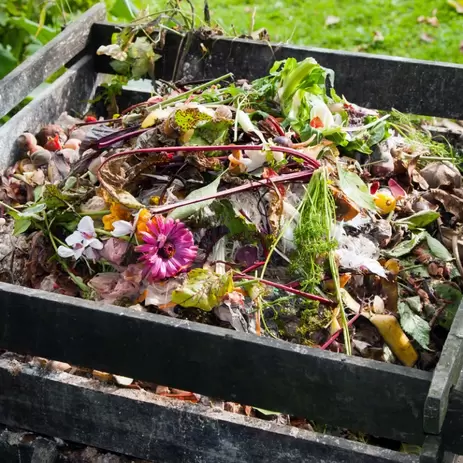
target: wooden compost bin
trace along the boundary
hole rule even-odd
[[[304,417],[322,423],[424,447],[420,457],[216,410],[203,406],[151,398],[144,400],[127,391],[108,386],[95,387],[94,382],[66,374],[45,373],[4,356],[0,358],[0,424],[15,427],[158,462],[380,462],[442,462],[444,451],[463,455],[463,379],[458,380],[463,364],[463,307],[459,309],[434,373],[335,353],[205,325],[0,283],[0,349],[38,356],[191,391],[210,396]],[[367,107],[463,119],[463,66],[250,41],[193,36],[192,45],[187,50],[177,35],[168,35],[156,72],[158,78],[192,81],[210,79],[232,71],[236,78],[253,79],[265,75],[275,60],[293,57],[300,59],[310,56],[336,72],[336,89],[349,100]],[[105,8],[98,4],[0,82],[0,116],[6,113],[65,63],[69,70],[0,129],[0,169],[12,163],[16,137],[25,130],[34,132],[42,125],[56,120],[63,111],[82,111],[98,86],[98,73],[111,73],[108,58],[94,53],[100,45],[108,44],[117,26],[101,22],[105,16]],[[129,100],[144,100],[146,95],[124,93]]]

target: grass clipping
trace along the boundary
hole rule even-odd
[[[324,267],[328,265],[333,279],[338,306],[334,311],[335,316],[340,315],[344,336],[345,350],[348,355],[352,353],[348,326],[340,289],[339,271],[336,263],[335,254],[337,243],[332,234],[336,223],[335,204],[333,196],[329,188],[328,171],[323,167],[315,171],[307,187],[302,203],[299,208],[300,219],[294,233],[294,238],[297,251],[293,259],[292,269],[301,279],[301,288],[308,292],[315,292],[325,274]]]

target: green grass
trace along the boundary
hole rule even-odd
[[[459,14],[444,0],[434,1],[422,0],[319,0],[314,2],[307,0],[209,0],[212,20],[217,22],[227,31],[231,32],[233,26],[238,34],[247,33],[251,24],[252,10],[256,8],[254,30],[264,27],[269,31],[272,41],[352,51],[359,51],[409,57],[420,59],[463,63],[463,54],[460,50],[460,44],[463,39],[463,14]],[[417,23],[418,16],[430,17],[436,8],[439,27]],[[340,22],[329,27],[324,26],[327,15],[340,17]],[[436,39],[430,44],[420,38],[424,32]],[[380,32],[385,41],[374,41],[374,32]],[[202,0],[194,0],[199,15],[202,9]]]

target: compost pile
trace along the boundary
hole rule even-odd
[[[5,216],[1,229],[0,270],[2,280],[40,289],[201,322],[339,352],[428,369],[434,367],[461,298],[461,224],[463,220],[463,191],[455,151],[444,142],[436,142],[418,123],[396,111],[381,113],[356,106],[334,93],[332,72],[310,59],[299,62],[292,58],[274,64],[269,76],[252,82],[231,82],[230,74],[198,86],[159,83],[155,96],[105,121],[89,115],[80,120],[65,114],[36,134],[24,133],[18,141],[23,157],[2,174],[0,193]]]

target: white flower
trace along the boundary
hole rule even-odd
[[[133,235],[135,228],[134,224],[131,223],[127,221],[121,220],[113,222],[113,225],[114,229],[111,233],[111,235],[115,237],[120,237],[128,235]]]
[[[84,216],[79,223],[76,231],[66,238],[65,242],[69,246],[60,246],[57,251],[59,256],[65,258],[73,257],[77,260],[83,255],[91,259],[95,259],[96,257],[94,250],[99,250],[103,249],[103,243],[97,239],[93,221],[90,216]]]
[[[126,221],[122,220],[116,221],[112,224],[114,228],[110,235],[118,238],[129,235],[131,237],[135,233],[141,210],[135,214],[133,223]]]

